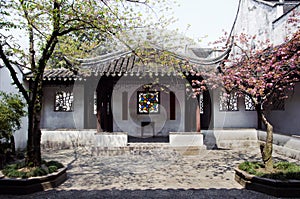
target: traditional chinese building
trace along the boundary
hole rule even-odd
[[[168,136],[170,132],[198,132],[202,129],[212,128],[212,93],[205,91],[197,99],[193,98],[191,91],[191,80],[202,78],[191,74],[190,71],[214,71],[218,63],[228,55],[229,50],[215,57],[215,52],[207,49],[194,49],[190,51],[190,57],[163,51],[159,49],[151,49],[151,53],[144,57],[137,55],[133,50],[117,52],[88,59],[77,60],[81,63],[76,72],[65,69],[56,69],[46,70],[44,76],[44,97],[41,126],[45,129],[96,129],[100,132],[127,132],[129,136],[139,137]],[[162,56],[169,62],[163,62],[159,60]],[[32,77],[29,75],[25,78],[30,82]]]
[[[217,53],[209,49],[190,49],[183,54],[167,53],[168,56],[159,56],[164,53],[158,48],[152,48],[154,53],[142,57],[132,50],[119,51],[86,59],[79,60],[78,70],[58,69],[46,70],[44,76],[44,96],[41,126],[43,129],[54,130],[68,129],[70,131],[85,131],[78,134],[77,140],[91,136],[96,132],[123,132],[133,137],[169,137],[171,132],[180,132],[187,135],[191,132],[199,132],[206,133],[215,131],[219,129],[256,129],[258,125],[257,115],[251,102],[247,97],[240,97],[236,95],[225,96],[217,90],[203,92],[195,100],[187,90],[191,90],[193,79],[201,80],[201,78],[190,73],[191,70],[198,71],[208,71],[215,72],[220,62],[227,56],[235,53],[235,49],[228,48],[224,53]],[[288,19],[300,12],[299,1],[240,0],[236,17],[231,34],[238,34],[242,32],[252,35],[256,35],[258,40],[270,39],[275,44],[284,43],[286,35],[295,32],[300,26],[289,26]],[[296,84],[293,97],[283,101],[278,101],[269,112],[268,116],[274,126],[274,132],[290,135],[300,135],[299,115],[300,86]],[[67,137],[61,137],[57,131],[55,134],[43,134],[45,141],[56,138],[61,140]],[[230,139],[230,135],[239,136],[230,131],[230,134],[222,134],[216,139],[223,140]],[[26,79],[29,83],[32,77],[28,75]],[[99,146],[103,146],[101,140],[97,140]],[[90,135],[86,129],[93,129]],[[254,40],[252,45],[257,45]],[[257,139],[255,133],[253,139]],[[114,140],[110,137],[106,139]]]

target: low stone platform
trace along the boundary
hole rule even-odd
[[[202,134],[199,132],[171,132],[169,133],[170,145],[172,147],[202,147],[203,145],[203,134]]]
[[[94,135],[95,137],[94,146],[99,147],[123,147],[127,146],[128,142],[128,138],[127,133],[121,132],[114,132],[110,133],[105,132],[101,133],[95,133]]]
[[[203,130],[202,132],[204,136],[204,144],[210,149],[214,148],[233,149],[243,148],[247,147],[258,146],[258,141],[257,130],[255,129],[216,129],[212,130]]]
[[[88,147],[101,148],[104,150],[115,148],[117,149],[124,150],[121,148],[129,145],[127,132],[98,132],[94,129],[86,130],[49,130],[43,129],[42,132],[41,145],[43,148],[62,149],[68,149],[73,147],[84,146]],[[203,144],[203,135],[198,132],[170,132],[170,134],[167,138],[168,142],[171,147],[201,147],[205,150],[205,146]],[[144,138],[139,138],[136,140],[141,140],[142,143]]]
[[[92,147],[91,150],[91,154],[97,156],[112,156],[125,155],[134,154],[151,153],[154,151],[163,151],[176,152],[182,155],[198,155],[202,152],[201,151],[205,149],[203,146],[172,146],[168,143],[130,143],[125,147]]]
[[[148,139],[141,138],[133,139],[129,137],[126,132],[115,132],[111,133],[105,132],[97,133],[96,129],[84,130],[72,130],[68,129],[56,130],[47,130],[43,129],[42,131],[41,146],[46,149],[69,149],[75,147],[90,147],[97,154],[121,154],[128,153],[133,150],[125,148],[132,144],[129,140],[139,143],[144,141],[151,144],[154,139]],[[196,132],[170,132],[169,136],[161,142],[169,144],[168,147],[181,147],[180,151],[186,151],[187,148],[196,147],[198,151],[204,149],[237,149],[249,147],[259,147],[259,143],[264,141],[267,133],[263,131],[258,131],[255,129],[215,129],[213,130],[204,130],[200,133]],[[300,160],[300,138],[298,137],[287,136],[278,134],[274,134],[274,149],[277,153],[282,154],[288,157]]]

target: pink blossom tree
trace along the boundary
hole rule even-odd
[[[196,75],[204,77],[204,80],[200,81],[194,81],[194,84],[199,86],[195,90],[196,93],[211,86],[213,88],[220,86],[228,93],[232,92],[236,92],[240,95],[248,96],[251,100],[257,112],[259,120],[265,125],[267,133],[266,142],[261,145],[261,149],[262,159],[265,165],[266,171],[271,171],[273,168],[272,154],[273,132],[273,126],[266,116],[267,107],[271,104],[274,98],[281,99],[286,99],[292,92],[296,83],[300,81],[300,30],[298,30],[291,39],[280,45],[275,46],[271,45],[269,41],[263,42],[259,42],[259,46],[267,46],[261,50],[256,50],[253,46],[253,41],[256,37],[250,37],[244,34],[234,38],[233,47],[241,53],[234,53],[239,56],[231,57],[223,62],[216,73],[196,73]],[[249,50],[244,50],[246,46]]]

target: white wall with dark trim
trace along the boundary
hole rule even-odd
[[[164,79],[150,89],[150,91],[156,90],[160,92],[160,114],[137,114],[137,91],[142,91],[141,88],[142,85],[153,83],[153,80],[145,78],[138,80],[130,80],[130,76],[129,78],[123,77],[118,83],[115,87],[113,92],[112,101],[113,116],[114,116],[113,130],[117,132],[119,131],[128,132],[128,135],[137,137],[141,137],[142,133],[142,128],[144,128],[144,137],[151,136],[153,128],[150,124],[144,127],[140,127],[142,122],[152,122],[154,126],[154,130],[155,136],[168,136],[169,132],[174,131],[184,131],[185,125],[185,80],[177,79],[177,84],[171,82],[173,81],[168,81],[168,78]],[[170,112],[170,98],[169,91],[175,92],[176,109],[176,113],[175,120],[170,120],[169,116]],[[122,101],[122,92],[128,92],[128,108],[129,108],[127,121],[122,119],[122,106],[126,106]],[[167,90],[165,86],[168,86]]]
[[[73,89],[73,85],[65,85],[63,84],[59,85],[44,85],[43,103],[42,116],[41,124],[41,128],[46,129],[83,129],[84,125],[84,89],[83,85],[77,85]],[[73,92],[74,97],[73,106],[73,111],[69,112],[54,111],[55,101],[55,94],[59,91],[64,91]]]
[[[244,98],[238,98],[238,111],[220,111],[219,107],[220,105],[219,90],[215,90],[214,92],[213,99],[213,111],[214,119],[213,117],[214,123],[213,128],[216,129],[240,128],[257,128],[257,116],[256,111],[246,111],[245,108]]]

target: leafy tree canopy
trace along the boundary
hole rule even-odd
[[[1,60],[0,64],[5,66],[9,71],[13,81],[24,97],[28,106],[28,133],[27,156],[27,163],[32,163],[36,166],[41,165],[41,155],[40,146],[41,132],[40,127],[43,90],[43,78],[44,72],[47,67],[68,67],[73,69],[73,65],[68,63],[65,57],[82,58],[88,56],[92,50],[103,43],[113,37],[121,39],[120,33],[125,30],[131,30],[148,27],[164,27],[173,21],[172,17],[168,17],[170,7],[169,4],[174,2],[167,0],[110,0],[88,0],[84,1],[80,0],[0,0],[0,56]],[[17,76],[16,66],[23,69],[26,69],[33,74],[33,79],[30,83],[30,89],[25,88]]]

